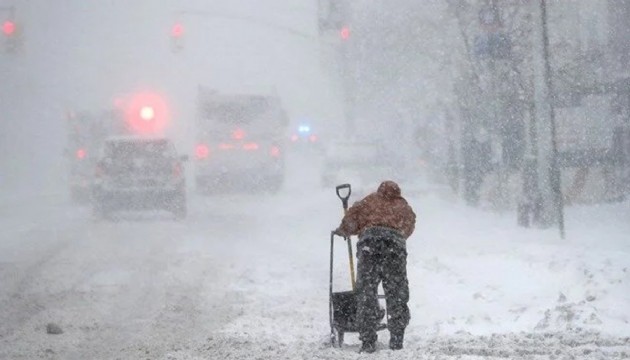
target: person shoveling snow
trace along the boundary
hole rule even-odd
[[[409,322],[410,317],[408,305],[409,293],[406,265],[407,254],[406,247],[406,239],[410,237],[415,228],[416,215],[411,207],[402,196],[398,184],[392,181],[383,181],[377,190],[349,208],[340,225],[334,232],[345,237],[358,234],[357,253],[358,263],[357,267],[358,277],[356,286],[357,298],[357,323],[362,343],[361,352],[373,353],[376,349],[377,331],[379,312],[377,289],[380,282],[382,283],[386,299],[388,318],[387,324],[390,335],[390,349],[395,350],[402,349],[405,329]]]

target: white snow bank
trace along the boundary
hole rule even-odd
[[[582,358],[623,358],[630,355],[630,240],[629,203],[567,209],[567,238],[561,241],[556,230],[524,229],[517,227],[514,214],[496,215],[428,196],[410,199],[418,214],[418,227],[408,246],[409,254],[408,267],[411,289],[411,322],[407,330],[405,350],[395,353],[387,349],[388,333],[379,333],[379,351],[373,358],[416,359],[420,356],[473,359],[492,357],[505,358],[552,358],[561,355]],[[328,305],[327,301],[328,231],[336,226],[341,214],[334,192],[329,191],[306,198],[287,197],[279,203],[281,210],[283,201],[296,204],[302,216],[298,218],[289,210],[270,213],[269,241],[259,248],[258,257],[251,259],[250,270],[233,289],[241,292],[245,301],[238,305],[241,313],[193,351],[171,354],[175,358],[280,359],[355,359],[363,356],[356,354],[359,344],[356,334],[347,334],[345,349],[331,349],[328,343]],[[349,288],[346,247],[340,242],[336,247],[335,285],[338,292]]]

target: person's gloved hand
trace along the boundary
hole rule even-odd
[[[347,235],[339,228],[338,228],[333,231],[333,232],[335,235],[343,237],[347,237]]]

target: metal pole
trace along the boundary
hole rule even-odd
[[[335,237],[334,231],[331,231],[330,238],[330,261],[329,284],[329,316],[331,331],[331,335],[333,334],[334,312],[332,299],[333,295],[333,272],[334,268],[333,267],[334,245],[334,235]]]
[[[552,150],[551,158],[550,181],[554,197],[554,206],[557,212],[559,229],[561,238],[565,239],[564,208],[564,204],[562,196],[561,186],[560,171],[558,165],[558,155],[556,133],[555,110],[554,106],[555,102],[555,94],[551,74],[551,70],[549,58],[549,43],[547,21],[547,13],[546,0],[540,0],[542,23],[543,51],[544,67],[544,75],[549,101],[550,123]]]

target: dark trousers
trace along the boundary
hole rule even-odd
[[[410,316],[408,305],[409,293],[406,266],[407,253],[405,248],[387,236],[362,238],[357,245],[357,254],[358,262],[357,269],[358,275],[356,287],[357,295],[357,324],[360,335],[360,339],[364,342],[375,342],[377,338],[376,330],[380,318],[378,300],[378,285],[382,282],[385,295],[388,319],[387,321],[390,334],[402,334],[409,322]]]

